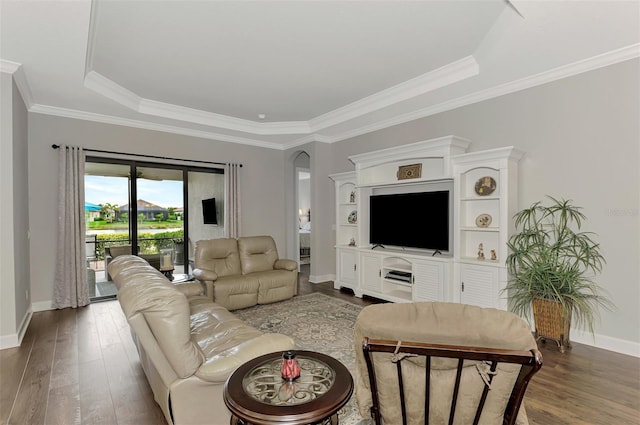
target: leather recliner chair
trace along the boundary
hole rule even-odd
[[[241,309],[258,304],[265,304],[288,299],[297,294],[297,284],[298,266],[294,260],[279,259],[275,242],[271,236],[254,236],[252,237],[209,239],[196,242],[193,276],[205,285],[207,294],[213,301],[229,310]]]

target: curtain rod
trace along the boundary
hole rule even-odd
[[[133,156],[138,157],[159,159],[168,160],[190,162],[207,164],[222,165],[226,165],[226,163],[198,160],[187,159],[183,159],[167,157],[151,155],[142,154],[126,153],[114,151],[100,150],[95,149],[83,148],[84,151],[91,152],[122,155]],[[62,146],[56,144],[52,144],[51,147],[54,149],[58,149]],[[241,167],[244,165],[240,164],[238,165]]]

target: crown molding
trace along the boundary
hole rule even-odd
[[[640,43],[626,47],[537,74],[404,114],[335,135],[322,135],[321,131],[333,126],[367,114],[380,109],[479,74],[479,67],[474,57],[470,56],[347,105],[307,121],[277,122],[262,123],[142,98],[136,94],[94,71],[90,71],[85,78],[85,86],[135,111],[145,114],[258,135],[283,135],[300,134],[305,136],[283,146],[267,142],[169,126],[179,130],[180,135],[187,132],[211,139],[222,140],[247,140],[251,145],[268,146],[272,145],[279,149],[287,149],[311,142],[333,143],[393,126],[529,88],[635,58],[640,57]],[[155,130],[158,125],[150,124]]]
[[[11,74],[22,97],[26,107],[29,110],[34,103],[33,98],[22,64],[10,61],[0,59],[0,72],[4,73]]]
[[[259,135],[310,134],[309,124],[305,121],[289,122],[258,122],[186,107],[145,98],[122,86],[94,70],[95,31],[99,6],[99,2],[93,1],[91,7],[89,30],[85,66],[85,73],[84,86],[93,91],[139,113],[230,130]]]
[[[310,131],[307,122],[275,122],[261,123],[252,121],[190,108],[143,98],[140,102],[137,111],[145,114],[194,123],[237,131],[260,135],[306,134]]]
[[[221,128],[253,134],[262,135],[305,134],[310,132],[308,123],[303,121],[261,123],[186,107],[153,100],[142,97],[95,71],[91,70],[85,76],[84,83],[85,87],[130,109],[143,114],[155,116],[187,122]]]
[[[518,161],[524,156],[525,152],[512,146],[497,148],[474,152],[468,152],[453,156],[453,159],[456,164],[463,164],[472,163],[479,161],[490,162],[488,161],[507,159]]]
[[[349,156],[348,159],[356,165],[356,169],[363,169],[383,163],[411,158],[432,156],[437,157],[448,157],[452,155],[456,155],[463,154],[471,144],[470,140],[453,135],[449,135],[412,143]]]
[[[93,70],[87,72],[84,82],[85,87],[140,113],[231,130],[260,135],[295,134],[309,134],[344,122],[425,93],[479,74],[479,67],[473,55],[462,59],[342,107],[307,121],[273,122],[265,123],[253,121],[157,101],[142,97]]]
[[[260,123],[176,106],[144,99],[94,71],[90,71],[85,78],[85,86],[136,111],[186,121],[171,114],[183,113],[188,118],[192,112],[203,114],[202,121],[209,119],[225,121],[224,123],[207,121],[206,125],[227,128],[232,125],[238,126],[232,130],[261,135],[300,134],[304,136],[284,145],[252,138],[240,137],[180,127],[44,105],[35,104],[22,65],[15,62],[0,59],[0,72],[11,74],[30,112],[159,131],[231,143],[236,143],[278,150],[285,150],[312,142],[333,143],[490,99],[640,57],[640,42],[622,48],[531,76],[483,90],[464,96],[334,135],[322,134],[315,126],[324,128],[353,118],[367,108],[379,108],[387,102],[399,101],[404,96],[410,96],[411,86],[415,92],[428,89],[429,84],[444,84],[447,79],[438,79],[435,74],[431,75],[431,81],[424,75],[306,122],[278,122]],[[473,62],[459,61],[458,73],[453,79],[460,78],[467,72],[473,72]]]
[[[293,148],[310,143],[316,142],[323,143],[333,143],[333,139],[331,137],[323,135],[316,133],[314,133],[284,144],[282,149],[285,150]]]
[[[389,88],[317,117],[310,120],[309,125],[312,131],[318,131],[326,128],[361,116],[400,102],[452,84],[479,74],[479,65],[473,56],[469,56]]]
[[[85,75],[84,82],[84,86],[91,90],[128,108],[139,112],[139,106],[142,99],[140,96],[98,73],[94,71],[90,71]]]
[[[14,74],[21,66],[21,64],[19,63],[14,62],[0,59],[0,72],[10,74]]]
[[[209,132],[150,122],[112,116],[51,106],[36,104],[29,109],[30,112],[42,114],[96,122],[138,128],[176,134],[225,142],[249,145],[259,147],[278,150],[283,150],[283,146],[278,143],[273,143],[260,140],[240,137]]]
[[[332,143],[341,141],[390,127],[476,103],[559,80],[640,57],[640,42],[623,48],[622,48],[534,75],[479,91],[474,93],[404,114],[338,134],[330,137]]]

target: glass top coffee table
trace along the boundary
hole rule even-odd
[[[337,360],[321,353],[306,351],[297,351],[297,360],[301,370],[300,377],[291,382],[283,379],[281,375],[282,360],[282,351],[261,356],[246,363],[237,369],[227,380],[224,390],[224,400],[232,415],[231,424],[271,425],[278,424],[294,425],[317,424],[338,424],[337,411],[347,403],[353,392],[353,380],[349,371]]]

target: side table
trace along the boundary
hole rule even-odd
[[[179,273],[175,273],[171,276],[174,278],[170,281],[173,283],[178,283],[189,282],[195,280],[193,276],[194,275],[189,274]]]
[[[301,369],[301,376],[292,382],[284,381],[281,376],[282,352],[271,353],[255,358],[236,369],[224,385],[224,401],[232,414],[231,425],[304,425],[311,424],[334,425],[338,424],[338,412],[349,400],[353,392],[353,380],[348,369],[337,360],[325,354],[309,351],[297,351],[297,359]]]

